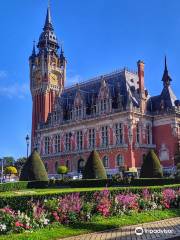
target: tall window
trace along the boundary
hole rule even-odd
[[[119,167],[124,165],[124,161],[123,156],[119,154],[116,159],[116,166]]]
[[[103,164],[105,168],[108,168],[109,164],[108,158],[109,157],[105,156],[103,158]]]
[[[71,133],[66,133],[65,136],[65,149],[66,151],[70,151],[71,149]]]
[[[55,173],[57,173],[58,166],[58,162],[56,161],[54,166],[55,170]]]
[[[136,143],[140,143],[140,127],[138,123],[137,122],[136,129]]]
[[[70,167],[69,160],[66,161],[66,166],[70,172]]]
[[[56,135],[55,138],[55,146],[54,144],[55,149],[55,153],[59,153],[60,151],[60,135]]]
[[[103,126],[102,129],[102,146],[104,147],[108,146],[108,126]]]
[[[115,125],[115,129],[116,141],[117,146],[118,144],[122,144],[123,142],[123,127],[122,123],[118,123]]]
[[[45,137],[45,154],[50,154],[50,137]]]
[[[151,144],[151,128],[149,124],[146,126],[147,130],[147,144]]]
[[[77,148],[78,150],[82,150],[83,146],[83,138],[82,131],[78,131],[77,134]]]
[[[101,112],[106,112],[107,108],[107,101],[108,100],[104,99],[100,101],[100,108]]]
[[[94,148],[95,146],[95,129],[89,129],[89,148]]]
[[[76,107],[75,108],[75,118],[81,118],[82,114],[82,107],[80,106]]]

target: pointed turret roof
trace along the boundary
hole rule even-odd
[[[43,49],[41,48],[48,50],[46,51],[52,50],[57,51],[57,50],[59,47],[56,35],[54,31],[54,29],[52,23],[51,17],[50,4],[47,9],[47,12],[44,26],[43,31],[40,36],[39,41],[37,47]]]
[[[163,75],[162,79],[164,87],[165,86],[169,86],[170,85],[170,81],[172,81],[171,76],[170,78],[168,71],[167,64],[166,55],[165,58],[165,66]]]
[[[47,9],[46,19],[45,20],[45,24],[43,29],[44,31],[49,30],[53,30],[53,27],[51,17],[50,4]]]

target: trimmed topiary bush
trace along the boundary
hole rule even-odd
[[[97,151],[93,150],[90,155],[86,162],[83,174],[83,178],[86,179],[107,179],[107,176],[106,171]]]
[[[35,149],[27,160],[22,169],[20,177],[20,181],[31,181],[48,182],[48,176],[43,162],[40,157],[39,153],[38,153]]]
[[[154,151],[155,150],[150,150],[146,157],[144,157],[143,162],[141,169],[140,177],[143,178],[159,178],[163,177],[163,174],[159,159]]]
[[[68,168],[65,166],[59,166],[57,169],[57,173],[62,175],[62,179],[64,179],[64,174],[67,174],[68,172]]]

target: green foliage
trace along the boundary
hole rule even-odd
[[[19,175],[21,171],[21,170],[25,163],[27,159],[28,158],[23,157],[22,158],[18,158],[14,163],[14,165],[16,168],[18,172]]]
[[[0,192],[4,192],[8,191],[19,190],[26,189],[28,186],[28,182],[22,181],[20,182],[15,182],[1,183],[0,186]]]
[[[180,163],[178,163],[176,167],[178,171],[179,169],[180,171]]]
[[[40,157],[38,152],[35,149],[27,160],[22,169],[20,177],[20,181],[48,181],[48,178],[46,170],[43,162]]]
[[[107,177],[106,171],[103,165],[102,160],[101,160],[97,151],[93,150],[88,158],[86,163],[85,166],[83,174],[83,178],[86,179],[106,179]]]
[[[176,171],[175,178],[177,182],[180,182],[180,163],[178,163],[176,167],[177,170]]]
[[[57,170],[57,173],[60,174],[66,174],[68,172],[68,168],[65,166],[59,166]]]
[[[14,165],[12,164],[16,161],[15,160],[12,156],[6,156],[8,157],[3,157],[3,160],[4,166],[9,166]]]
[[[7,175],[17,174],[17,169],[16,168],[12,166],[7,166],[9,167],[6,167],[4,172],[6,176]]]
[[[164,175],[163,174],[159,159],[158,158],[154,151],[155,150],[150,150],[146,157],[144,157],[143,163],[141,169],[140,177],[143,178],[160,178]]]
[[[68,168],[65,166],[59,166],[57,169],[57,173],[62,175],[62,179],[65,173],[66,175],[68,172]]]
[[[136,186],[154,186],[163,185],[174,184],[178,182],[173,178],[140,178],[138,179],[133,179],[131,183],[131,185]]]
[[[113,185],[118,183],[116,182],[111,179],[78,179],[76,180],[68,180],[64,181],[60,180],[55,180],[53,185],[52,185],[52,181],[49,182],[50,186],[52,186],[54,185],[54,187],[57,186],[68,186],[72,188],[76,188],[89,187],[100,187],[113,186]],[[121,185],[125,184],[122,181]]]
[[[80,189],[77,188],[73,189],[51,189],[33,190],[21,192],[19,192],[19,194],[12,192],[2,193],[0,196],[0,208],[7,206],[11,207],[15,210],[18,210],[25,211],[28,207],[27,201],[28,202],[32,200],[37,201],[45,200],[52,199],[74,192],[79,192],[81,197],[82,195],[88,202],[93,196],[94,192],[102,190],[104,188],[82,188]],[[108,189],[110,191],[112,195],[131,191],[133,193],[141,193],[142,189],[147,188],[145,187],[112,187]],[[158,186],[150,186],[149,185],[148,190],[152,192],[161,192],[162,190],[167,188],[178,189],[180,188],[180,184],[172,184],[174,185]]]

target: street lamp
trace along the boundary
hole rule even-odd
[[[28,157],[28,153],[30,140],[28,133],[26,137],[27,151],[27,159]]]

